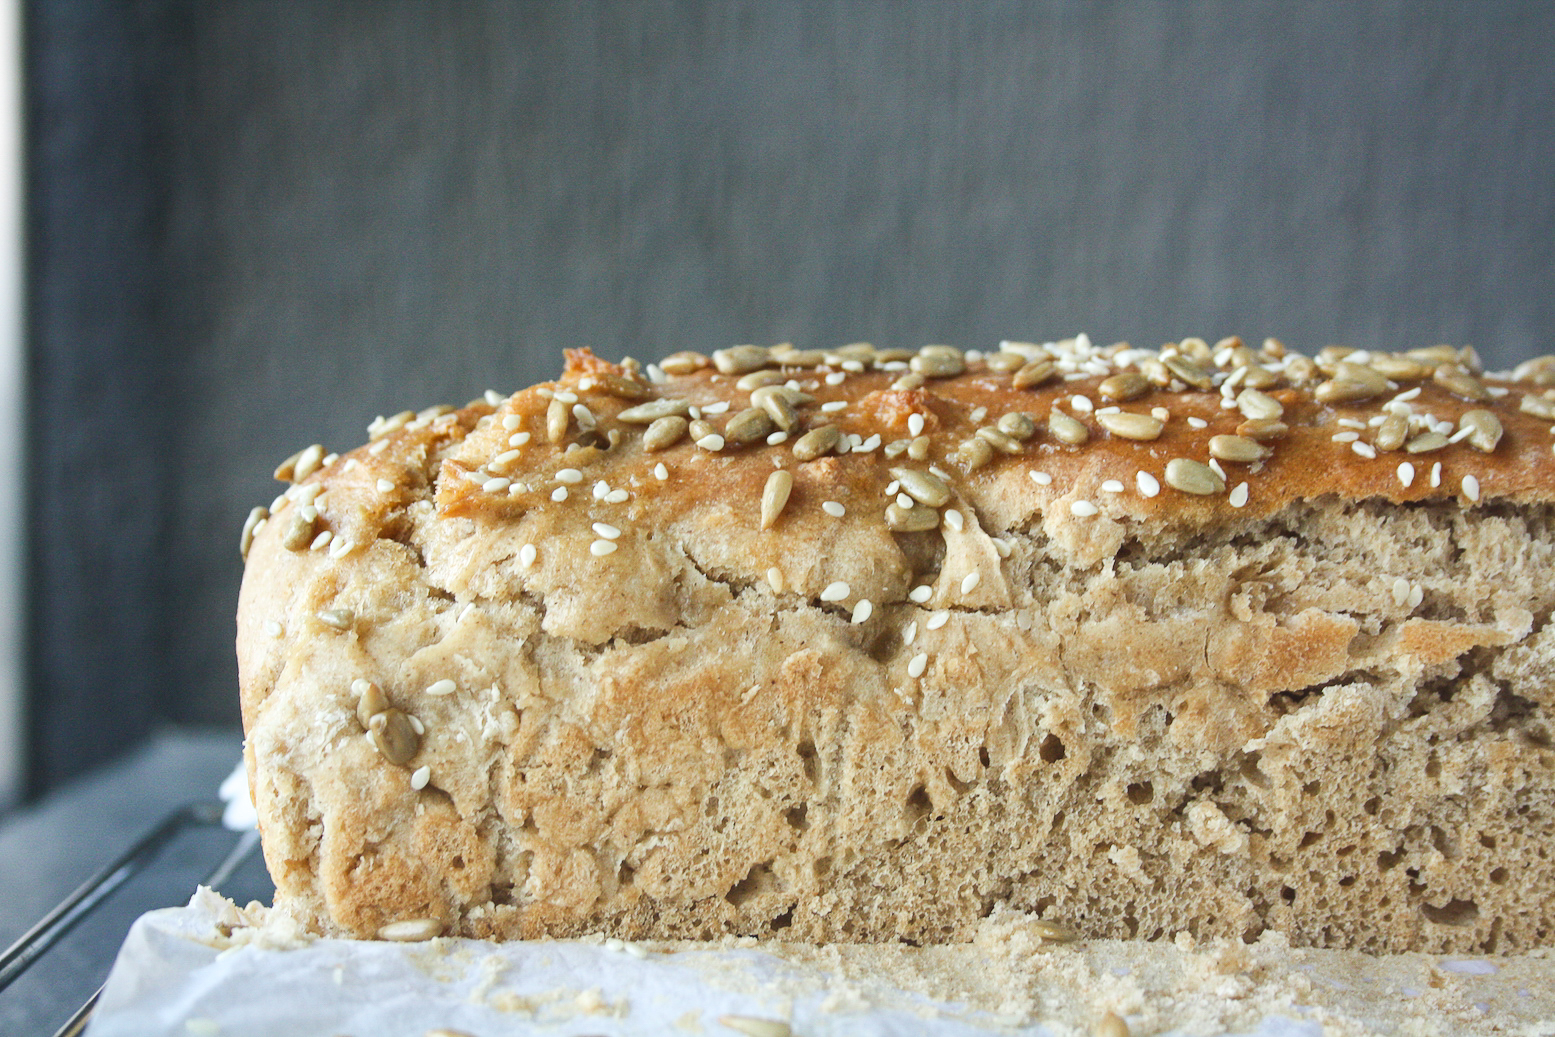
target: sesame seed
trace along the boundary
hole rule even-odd
[[[283,632],[283,628],[279,622],[273,620],[265,621],[264,628],[266,633],[272,637],[280,637]]]
[[[1424,589],[1418,584],[1411,589],[1407,603],[1408,607],[1412,609],[1418,608],[1423,601]]]
[[[981,580],[980,573],[974,571],[969,573],[961,580],[960,591],[963,596],[970,594],[977,587]]]
[[[898,493],[896,499],[896,504],[903,509],[911,509],[915,504],[914,499],[909,495],[905,493]]]
[[[435,696],[444,696],[452,694],[457,690],[457,685],[453,680],[444,678],[439,680],[428,686],[425,690],[427,694]]]
[[[1355,431],[1344,431],[1333,435],[1330,441],[1341,443],[1353,443],[1359,439],[1359,433]]]
[[[1415,476],[1415,468],[1411,463],[1406,461],[1401,463],[1398,467],[1397,472],[1397,476],[1402,485],[1407,489],[1411,486]]]
[[[1141,495],[1147,498],[1156,497],[1160,492],[1161,487],[1159,481],[1149,473],[1141,470],[1136,473],[1135,482]]]
[[[1050,486],[1053,480],[1051,474],[1041,471],[1034,471],[1029,473],[1031,479],[1040,486]]]
[[[1350,444],[1353,452],[1359,456],[1369,459],[1375,459],[1377,455],[1376,449],[1372,445],[1362,442],[1357,441]]]
[[[880,447],[882,442],[882,437],[878,434],[873,434],[866,439],[856,448],[856,452],[860,452],[867,453],[872,452]]]
[[[553,398],[559,402],[570,405],[575,404],[579,402],[579,397],[573,392],[564,390],[564,391],[555,392]]]
[[[655,465],[654,472],[655,478],[660,481],[665,481],[669,478],[669,473],[667,468],[661,461]]]
[[[846,514],[846,510],[845,506],[838,502],[829,500],[822,503],[822,509],[829,515],[836,518],[841,518]]]
[[[851,590],[847,582],[837,581],[828,585],[820,594],[820,600],[824,602],[834,602],[841,601],[850,596]]]
[[[916,437],[922,434],[925,426],[925,420],[923,414],[914,412],[908,416],[908,428],[910,436]]]
[[[610,491],[609,484],[601,480],[596,482],[592,489],[592,494],[595,500],[602,500]]]
[[[847,401],[838,401],[831,401],[821,405],[820,410],[824,413],[835,413],[847,408]]]
[[[766,438],[766,444],[774,446],[779,445],[787,441],[789,437],[788,431],[779,430],[769,434]]]
[[[932,596],[932,588],[927,585],[920,585],[912,589],[908,596],[911,601],[920,604],[927,602]]]
[[[1400,607],[1406,606],[1411,590],[1410,582],[1402,577],[1397,577],[1393,582],[1391,590],[1394,603]]]
[[[310,550],[320,550],[327,546],[333,538],[333,532],[329,530],[324,530],[317,535],[310,545]]]
[[[1220,478],[1224,483],[1226,480],[1226,474],[1218,459],[1212,457],[1208,463],[1208,465]]]
[[[520,447],[528,444],[532,437],[530,432],[525,431],[523,432],[518,432],[509,437],[508,442],[510,446],[516,447]]]
[[[1430,479],[1430,485],[1434,488],[1440,487],[1441,483],[1441,479],[1442,465],[1440,461],[1433,464]]]
[[[1188,424],[1194,429],[1199,430],[1206,428],[1209,423],[1203,419],[1196,417],[1190,417],[1186,419]]]
[[[922,676],[926,668],[928,660],[927,653],[919,653],[912,658],[909,663],[907,669],[908,675],[912,678],[916,679]]]
[[[703,415],[716,415],[726,413],[730,408],[730,401],[718,401],[704,406],[701,409]]]
[[[833,372],[826,375],[825,382],[829,386],[836,386],[842,384],[846,379],[846,374],[841,372]]]
[[[389,445],[389,442],[386,438],[373,443],[368,448],[369,455],[376,456],[382,453]]]
[[[1123,493],[1125,488],[1123,483],[1118,480],[1106,480],[1101,485],[1101,491],[1111,493]]]
[[[328,553],[329,557],[336,559],[340,558],[349,553],[355,546],[353,542],[349,540],[341,538],[337,538],[332,541],[328,549]]]
[[[600,537],[610,540],[617,540],[621,535],[621,529],[607,523],[597,522],[592,524],[593,531]]]
[[[482,482],[482,491],[494,493],[504,491],[511,485],[511,480],[504,477],[496,477]]]
[[[1419,397],[1421,393],[1421,388],[1417,385],[1416,387],[1400,393],[1393,397],[1392,402],[1406,402],[1411,401]]]
[[[408,715],[408,720],[413,730],[419,735],[424,735],[426,731],[424,723],[417,717],[413,715]]]
[[[903,642],[906,647],[912,645],[916,638],[918,630],[918,625],[917,621],[912,621],[904,628],[903,635]]]
[[[430,767],[424,764],[413,772],[410,779],[410,784],[413,789],[419,791],[425,788],[428,784],[430,780]]]
[[[575,485],[583,482],[583,476],[582,472],[574,468],[566,468],[558,471],[555,476],[556,480],[560,483],[571,485]]]
[[[1074,411],[1084,413],[1090,412],[1095,408],[1092,402],[1087,396],[1081,395],[1075,395],[1071,401],[1071,407]]]
[[[533,566],[537,558],[537,548],[532,544],[525,543],[521,548],[519,552],[519,559],[521,567],[527,569]]]
[[[1244,481],[1234,488],[1229,496],[1229,503],[1235,508],[1239,508],[1243,507],[1247,504],[1249,496],[1249,484]]]
[[[596,540],[590,544],[590,551],[593,556],[598,557],[603,557],[609,555],[617,550],[617,546],[613,541],[607,540]]]
[[[1465,426],[1447,438],[1449,444],[1456,444],[1468,438],[1474,431],[1473,427]]]
[[[1167,408],[1158,406],[1151,409],[1151,415],[1163,423],[1167,422],[1170,418],[1170,412]]]
[[[491,463],[497,466],[505,466],[521,456],[521,451],[516,449],[512,449],[507,451],[500,453],[494,457]]]
[[[603,499],[606,504],[617,504],[626,502],[630,496],[628,491],[620,489],[614,489],[605,494]]]
[[[1082,518],[1093,517],[1099,513],[1099,509],[1092,502],[1085,500],[1076,500],[1070,503],[1069,510],[1072,516]]]
[[[846,360],[840,365],[843,370],[849,373],[863,373],[864,367],[860,361],[854,360]]]
[[[573,405],[572,412],[579,425],[580,429],[587,430],[594,428],[597,423],[595,417],[586,405],[579,403]]]
[[[936,630],[946,625],[950,617],[949,611],[940,611],[935,613],[927,620],[925,625],[928,630]]]
[[[1474,502],[1478,502],[1480,498],[1480,485],[1478,480],[1473,474],[1464,476],[1461,482],[1462,491],[1469,500]]]
[[[852,611],[851,620],[852,624],[861,624],[867,621],[872,614],[873,608],[872,603],[867,599],[860,599],[855,605]]]
[[[783,589],[784,582],[781,570],[776,567],[772,567],[767,570],[766,577],[770,589],[775,593],[780,593]]]
[[[503,417],[502,421],[502,425],[505,430],[510,431],[518,429],[523,423],[523,417],[517,414],[510,414]]]
[[[715,433],[711,433],[697,440],[696,444],[699,448],[709,452],[717,452],[723,449],[725,445],[725,441],[722,435]]]
[[[969,417],[973,424],[979,424],[983,422],[987,416],[988,410],[986,406],[980,406],[975,408],[970,412]]]
[[[376,487],[379,492],[384,493],[390,492],[395,489],[395,485],[391,480],[381,478],[376,481]]]
[[[964,528],[964,518],[958,510],[954,509],[947,509],[943,515],[943,522],[954,532],[961,532]]]
[[[568,491],[565,486],[559,486],[551,493],[551,500],[554,502],[562,502],[568,500]]]
[[[693,405],[688,407],[687,413],[692,420],[700,420],[703,415],[701,408]]]
[[[1364,430],[1366,427],[1365,423],[1351,418],[1340,418],[1337,422],[1338,426],[1351,429]]]

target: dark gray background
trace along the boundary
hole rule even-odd
[[[32,428],[34,789],[130,744],[157,721],[233,724],[237,716],[231,621],[240,573],[235,540],[246,509],[275,495],[270,468],[301,445],[355,446],[373,415],[515,388],[555,373],[561,347],[587,344],[612,357],[755,342],[993,345],[1000,337],[1049,338],[1076,332],[1152,345],[1188,334],[1384,347],[1471,342],[1498,364],[1551,350],[1555,159],[1555,3],[707,3],[115,3],[29,4],[34,283]]]

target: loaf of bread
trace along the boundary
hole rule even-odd
[[[1095,346],[1084,338],[990,350],[737,347],[638,366],[571,350],[558,382],[373,422],[368,445],[337,456],[311,446],[277,470],[292,486],[246,525],[238,642],[247,760],[278,904],[321,932],[365,937],[779,934],[794,941],[962,941],[997,907],[1094,937],[1253,937],[1272,927],[1298,945],[1389,951],[1507,952],[1555,944],[1555,357],[1488,377],[1472,350],[1437,346],[1398,354],[1189,339],[1155,350]]]

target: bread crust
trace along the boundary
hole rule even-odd
[[[1003,904],[1111,937],[1252,937],[1272,927],[1299,944],[1377,951],[1520,950],[1550,944],[1555,870],[1555,457],[1549,363],[1485,378],[1469,354],[1428,350],[1376,395],[1336,403],[1412,356],[1319,355],[1185,341],[1162,351],[1012,345],[996,357],[931,350],[681,356],[661,380],[573,350],[561,380],[445,412],[422,413],[304,475],[253,532],[237,620],[246,753],[278,901],[324,932],[371,937],[389,922],[431,917],[449,932],[500,939],[604,932],[634,938],[778,933],[808,941],[966,941]],[[422,728],[410,759],[392,764],[363,729],[360,680]],[[1277,407],[1279,429],[1256,462],[1218,461],[1224,482],[1199,495],[1171,464],[1248,450],[1248,422]],[[629,409],[657,399],[711,425],[654,452]],[[794,388],[794,414],[752,407],[752,383],[773,370]],[[1111,406],[1164,419],[1158,437],[1137,441],[1108,431]],[[1408,439],[1467,429],[1457,442],[1416,454],[1382,447],[1402,414]],[[904,476],[929,472],[947,492],[939,506],[901,508]],[[801,436],[830,424],[853,449],[802,460]],[[761,528],[765,487],[776,469],[793,486],[770,528]],[[1142,395],[1109,401],[1120,372],[1156,377]],[[938,528],[892,530],[889,504]],[[1016,388],[1026,364],[1053,363],[1051,379]],[[787,440],[769,444],[777,415],[792,419]]]

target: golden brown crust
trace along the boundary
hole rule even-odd
[[[1275,926],[1303,943],[1388,949],[1510,949],[1550,942],[1555,864],[1521,849],[1555,833],[1555,754],[1550,751],[1552,503],[1555,365],[1532,361],[1514,378],[1483,378],[1471,353],[1441,348],[1396,356],[1328,351],[1314,363],[1282,351],[1189,341],[1149,353],[1074,341],[999,353],[755,350],[673,357],[653,378],[575,350],[560,381],[466,406],[375,422],[372,443],[335,459],[303,455],[283,468],[300,479],[253,530],[238,624],[244,718],[268,861],[282,897],[323,929],[371,936],[384,923],[428,916],[460,932],[508,937],[606,930],[642,937],[790,929],[805,939],[965,939],[996,902],[1064,916],[1099,935],[1243,935]],[[396,767],[358,719],[361,681],[377,683],[415,751]],[[770,529],[762,529],[763,493],[779,468],[793,481]],[[654,407],[699,426],[648,434]]]

